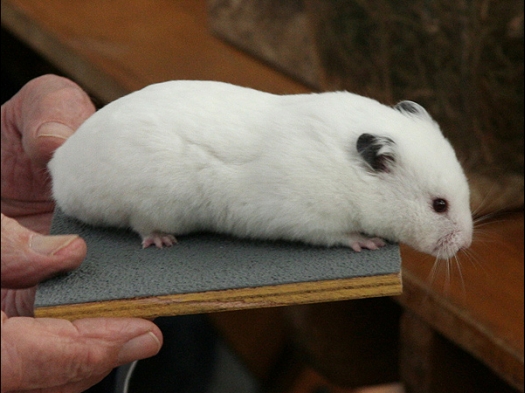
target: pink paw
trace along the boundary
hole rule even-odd
[[[352,249],[357,252],[361,252],[363,248],[371,250],[376,250],[387,245],[383,239],[375,237],[371,238],[365,236],[360,234],[355,235],[351,235],[349,240],[349,244]]]
[[[154,244],[157,248],[170,247],[178,243],[174,235],[158,232],[154,232],[149,235],[143,237],[142,244],[142,248],[146,248]]]

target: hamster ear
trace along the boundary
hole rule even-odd
[[[432,118],[429,114],[422,106],[412,101],[401,101],[393,107],[397,110],[402,114],[410,116],[415,116],[432,121],[434,120]]]
[[[393,147],[395,143],[391,138],[376,136],[366,133],[361,135],[360,135],[357,141],[356,146],[358,153],[370,169],[374,172],[390,172],[395,162],[395,156]]]

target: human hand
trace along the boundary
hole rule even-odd
[[[50,193],[50,180],[46,166],[53,153],[76,129],[86,119],[96,110],[87,94],[77,85],[68,79],[52,75],[45,75],[29,82],[10,100],[1,106],[1,207],[2,213],[28,228],[41,233],[48,233],[54,206]],[[32,316],[35,288],[30,288],[53,273],[70,270],[78,267],[85,255],[85,245],[81,239],[49,237],[40,236],[30,233],[13,221],[2,217],[2,256],[19,269],[26,268],[25,274],[18,274],[18,284],[13,286],[6,272],[15,268],[4,267],[4,259],[2,259],[2,309],[8,311],[8,315]],[[60,259],[58,255],[43,261],[41,254],[31,249],[17,249],[17,247],[42,247],[45,253],[58,246],[61,241],[74,241],[76,246]],[[27,258],[28,264],[22,266],[22,258]],[[12,291],[21,287],[29,289]],[[4,247],[4,240],[9,243]]]
[[[86,255],[86,244],[77,235],[57,236],[43,236],[48,232],[54,205],[51,199],[46,165],[52,154],[95,109],[86,94],[74,82],[55,76],[44,76],[30,82],[8,102],[2,106],[2,157],[2,214],[2,257],[2,381],[2,391],[80,392],[99,381],[116,366],[156,354],[163,340],[160,331],[152,322],[138,319],[88,319],[71,322],[53,319],[34,319],[26,316],[32,316],[36,283],[50,276],[78,267]]]
[[[84,319],[71,322],[57,319],[31,318],[18,315],[32,315],[35,286],[37,282],[60,271],[71,270],[80,264],[85,254],[85,243],[77,236],[44,236],[21,226],[14,220],[2,215],[2,273],[1,280],[2,288],[31,288],[14,290],[2,289],[1,380],[2,392],[17,391],[62,392],[81,392],[103,379],[113,368],[133,361],[155,355],[162,345],[162,334],[154,324],[146,320],[127,318],[110,318]]]
[[[37,319],[22,317],[9,318],[2,312],[1,384],[3,393],[8,392],[73,393],[82,392],[99,382],[115,367],[154,355],[158,352],[162,344],[162,336],[159,329],[152,323],[146,320],[127,318],[111,318],[83,319],[72,322],[58,319]]]
[[[50,193],[50,179],[47,172],[46,166],[53,153],[95,110],[94,106],[86,93],[77,85],[68,79],[52,75],[45,75],[29,82],[10,100],[1,107],[1,167],[2,172],[1,181],[2,213],[19,221],[22,225],[42,233],[48,233],[54,206]]]

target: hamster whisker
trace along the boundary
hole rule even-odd
[[[499,221],[493,221],[494,217],[500,216],[506,213],[506,212],[503,207],[499,209],[492,212],[486,213],[478,217],[477,218],[475,213],[472,213],[473,218],[473,222],[475,229],[477,226],[478,228],[481,223],[485,223],[489,220],[489,223],[496,222],[504,222],[509,220],[503,219]]]
[[[473,250],[469,250],[469,251],[466,255],[468,256],[469,260],[474,268],[478,271],[481,271],[484,275],[486,278],[490,277],[489,271],[487,269],[485,264],[481,262],[482,260],[477,252]]]
[[[451,287],[452,283],[452,269],[451,258],[446,259],[447,274],[444,289],[444,293],[449,295]]]
[[[483,197],[483,199],[472,213],[472,217],[476,217],[479,212],[489,208],[490,206],[489,198],[493,193],[495,186],[493,183],[491,187],[488,191]]]
[[[486,222],[481,225],[475,223],[474,225],[473,238],[473,242],[494,243],[498,245],[500,241],[498,240],[497,231],[493,228],[484,228],[488,225],[492,223],[501,223],[509,221],[502,218],[502,220]]]
[[[475,231],[473,235],[473,242],[478,242],[478,241],[486,243],[498,243],[494,236],[495,232],[491,230],[489,230],[475,229]]]
[[[427,280],[430,284],[432,287],[434,283],[435,283],[437,275],[438,268],[440,264],[440,259],[437,257],[436,257],[432,267],[427,278]]]
[[[462,270],[461,266],[461,262],[457,254],[453,257],[455,261],[455,262],[458,272],[461,284],[462,296],[464,302],[466,299],[466,286]]]
[[[494,220],[490,219],[494,217],[494,216],[490,217],[485,218],[487,219],[481,220],[474,220],[474,229],[481,228],[487,225],[489,225],[495,223],[503,223],[509,221],[506,219]]]
[[[430,283],[432,287],[437,287],[437,278],[442,278],[443,282],[441,289],[445,292],[448,292],[448,290],[450,279],[450,259],[436,258],[432,270],[433,279]]]
[[[463,260],[468,260],[475,267],[481,267],[484,272],[487,273],[483,266],[479,263],[470,249],[466,250],[461,250],[461,255],[465,255],[465,257],[461,259],[459,253],[449,258],[443,259],[436,257],[427,278],[430,285],[425,301],[430,295],[430,288],[434,287],[437,289],[438,278],[442,277],[443,281],[441,289],[444,294],[447,295],[451,293],[454,281],[456,281],[456,277],[459,277],[459,282],[461,293],[461,299],[466,302],[467,294],[467,286],[462,264]]]

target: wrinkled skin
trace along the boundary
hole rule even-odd
[[[162,344],[162,334],[154,324],[145,320],[130,318],[105,318],[77,320],[72,322],[56,319],[33,319],[33,307],[36,284],[44,279],[59,273],[77,268],[85,257],[87,244],[76,235],[48,236],[54,204],[51,200],[49,178],[46,166],[54,150],[62,144],[95,109],[88,96],[79,86],[67,79],[51,75],[32,80],[1,108],[1,176],[2,215],[1,222],[2,272],[1,391],[81,392],[103,379],[114,367],[157,354]]]

